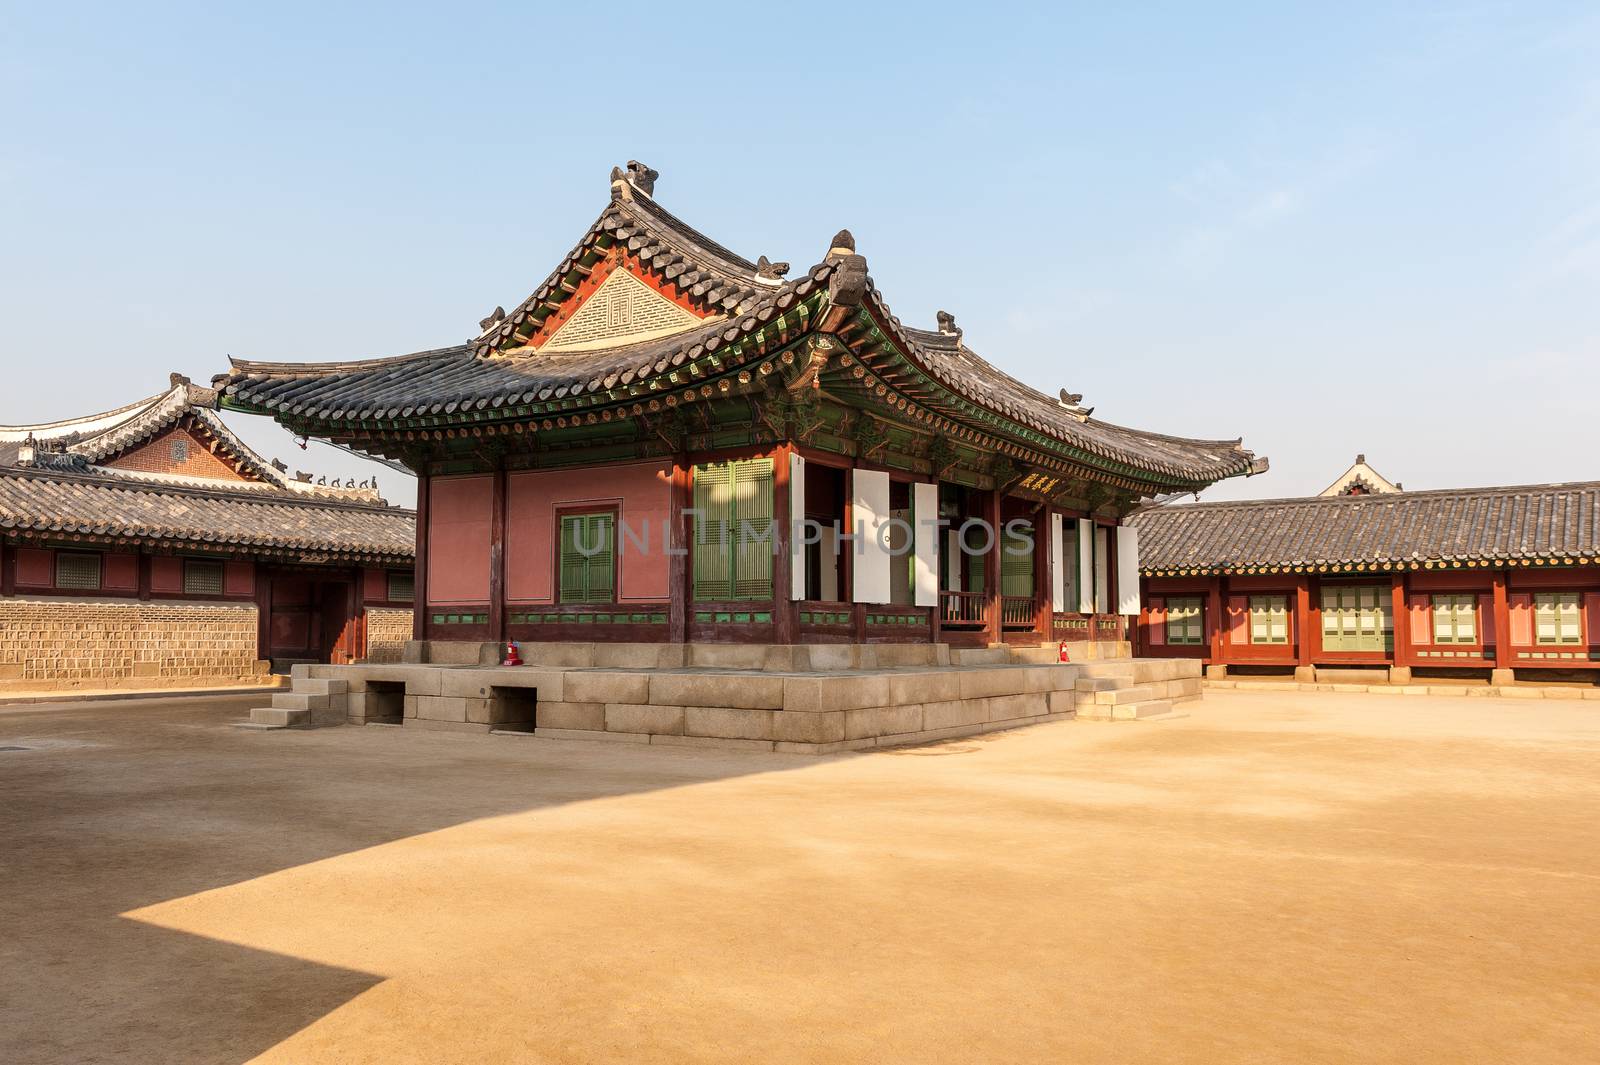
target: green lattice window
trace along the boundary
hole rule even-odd
[[[1166,620],[1165,624],[1166,642],[1170,645],[1200,645],[1203,641],[1203,617],[1202,600],[1198,597],[1171,597],[1166,600]]]
[[[187,559],[183,565],[183,590],[185,595],[206,596],[222,596],[224,588],[223,564],[218,561]]]
[[[1468,594],[1433,595],[1432,602],[1434,643],[1439,644],[1477,644],[1475,604],[1476,596]]]
[[[1392,593],[1388,586],[1335,585],[1323,587],[1321,594],[1323,648],[1330,651],[1383,652],[1391,649],[1393,640]]]
[[[1250,631],[1251,644],[1284,645],[1288,643],[1288,604],[1286,595],[1255,595],[1249,597]]]
[[[1549,592],[1534,594],[1535,642],[1540,645],[1575,645],[1582,643],[1580,605],[1580,592]]]
[[[774,472],[771,458],[701,465],[694,468],[694,506],[697,512],[693,550],[693,589],[696,600],[765,600],[773,598],[773,558]]]
[[[55,588],[66,590],[99,590],[101,586],[102,559],[98,553],[89,553],[58,551],[55,556]]]
[[[615,549],[615,514],[609,511],[584,513],[565,513],[560,516],[560,603],[614,602],[615,597],[616,554]]]
[[[1013,532],[1009,526],[1002,529],[1001,570],[1001,594],[1005,596],[1033,598],[1035,594],[1034,579],[1034,543],[1031,535],[1026,532]]]

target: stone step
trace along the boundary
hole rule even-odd
[[[1170,711],[1163,713],[1156,713],[1135,719],[1144,722],[1157,723],[1188,718],[1190,715],[1187,709],[1175,706]]]
[[[1329,668],[1320,666],[1315,669],[1316,683],[1325,683],[1371,685],[1388,683],[1390,677],[1386,668],[1372,669],[1350,668]]]
[[[1076,682],[1076,691],[1090,693],[1114,690],[1123,686],[1121,678],[1105,677],[1079,677]]]
[[[313,722],[313,712],[308,709],[290,709],[273,706],[251,709],[251,724],[265,728],[304,728],[311,727]]]
[[[1009,664],[1012,660],[1010,648],[1003,646],[980,648],[952,648],[950,652],[950,664],[954,666],[987,665]]]
[[[339,695],[346,694],[348,690],[348,682],[344,680],[309,678],[296,680],[293,686],[293,692],[302,694],[317,695]]]
[[[1117,706],[1140,703],[1156,698],[1157,693],[1152,686],[1133,686],[1110,690],[1105,690],[1094,693],[1094,703],[1101,705]]]
[[[280,709],[309,711],[329,709],[330,696],[325,694],[312,694],[295,691],[293,692],[280,692],[273,695],[272,707]]]
[[[1112,716],[1114,720],[1142,720],[1170,714],[1173,710],[1171,700],[1156,699],[1117,705],[1112,707]]]

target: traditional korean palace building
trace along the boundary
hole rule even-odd
[[[287,474],[252,451],[215,414],[216,392],[175,375],[168,390],[113,411],[44,424],[0,428],[0,689],[198,686],[248,679],[295,662],[340,662],[398,657],[411,627],[414,515],[382,503],[375,486],[330,486]]]
[[[1144,602],[1136,640],[1140,654],[1201,659],[1211,675],[1294,671],[1302,681],[1317,680],[1319,671],[1387,670],[1396,682],[1425,677],[1484,677],[1497,684],[1544,679],[1600,679],[1600,482],[1408,492],[1369,471],[1342,478],[1322,497],[1154,507],[1134,515],[1130,524],[1139,531]]]
[[[1076,395],[1050,396],[1019,383],[972,351],[950,314],[925,330],[896,319],[847,231],[838,234],[820,263],[791,276],[787,264],[744,258],[682,222],[654,200],[655,172],[633,162],[612,174],[610,202],[548,278],[508,313],[497,308],[470,342],[396,357],[318,364],[239,361],[216,382],[224,408],[270,415],[293,431],[401,462],[419,474],[416,639],[428,641],[739,644],[942,643],[963,646],[1123,640],[1126,616],[1137,614],[1137,544],[1121,520],[1142,501],[1265,468],[1238,440],[1189,440],[1121,427],[1095,417]]]

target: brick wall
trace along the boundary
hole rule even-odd
[[[183,428],[176,427],[135,448],[105,462],[105,466],[138,471],[181,475],[194,478],[239,481],[251,479],[243,476],[230,465],[211,452],[207,444]],[[180,461],[175,454],[175,443],[183,453]]]
[[[376,663],[397,663],[401,661],[404,644],[413,637],[413,615],[411,610],[385,607],[367,607],[367,637],[368,653],[365,661]]]
[[[252,604],[130,602],[96,599],[15,597],[0,600],[0,691],[70,688],[127,688],[200,686],[262,679],[266,664],[257,662],[257,608]]]

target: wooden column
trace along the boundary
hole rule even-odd
[[[1034,558],[1035,632],[1047,643],[1053,635],[1053,545],[1051,540],[1052,524],[1049,507],[1041,504],[1036,510],[1033,518],[1035,546]]]
[[[271,660],[272,583],[259,562],[255,565],[255,599],[258,615],[258,659]],[[150,595],[151,562],[149,554],[141,554],[139,581],[141,599],[148,599]]]
[[[1296,617],[1295,624],[1297,648],[1297,662],[1300,667],[1310,667],[1312,663],[1312,640],[1315,633],[1312,621],[1311,604],[1311,576],[1303,575],[1296,579]]]
[[[1226,665],[1225,652],[1227,644],[1227,620],[1225,611],[1227,590],[1227,578],[1222,575],[1216,575],[1211,578],[1207,597],[1206,613],[1211,622],[1210,643],[1211,663],[1221,665]]]
[[[413,639],[418,641],[426,639],[426,624],[428,613],[427,574],[429,497],[430,493],[430,479],[425,472],[418,475],[417,483],[416,542],[414,565],[413,614]]]
[[[985,498],[983,520],[989,524],[992,541],[984,560],[987,636],[990,644],[1003,643],[1003,629],[1000,582],[1001,577],[1002,513],[1000,489],[996,488],[988,492]]]
[[[798,605],[791,595],[793,564],[790,548],[793,534],[790,483],[790,445],[782,445],[774,451],[774,527],[772,539],[774,552],[773,579],[773,598],[774,642],[781,644],[794,644],[798,628]]]
[[[686,643],[688,632],[688,613],[690,600],[689,557],[690,534],[688,510],[691,502],[691,468],[684,453],[673,456],[670,491],[668,547],[669,594],[668,615],[668,640],[673,643]]]
[[[1495,639],[1494,660],[1496,669],[1510,670],[1514,668],[1510,637],[1509,618],[1509,604],[1506,569],[1497,569],[1492,573],[1493,615]]]
[[[9,597],[15,595],[15,548],[0,540],[0,595]]]
[[[506,597],[505,546],[507,479],[503,464],[493,472],[492,485],[489,566],[489,637],[492,642],[503,644],[506,638]],[[613,528],[613,539],[618,534]]]
[[[1394,628],[1391,660],[1392,666],[1407,667],[1412,666],[1413,652],[1410,630],[1410,622],[1407,598],[1407,578],[1403,572],[1396,572],[1391,575],[1391,606]]]
[[[1118,527],[1107,525],[1106,530],[1107,549],[1106,554],[1106,611],[1115,619],[1113,637],[1119,640],[1123,637],[1123,619],[1120,613],[1120,600],[1118,582]],[[1098,632],[1098,616],[1095,624]]]

